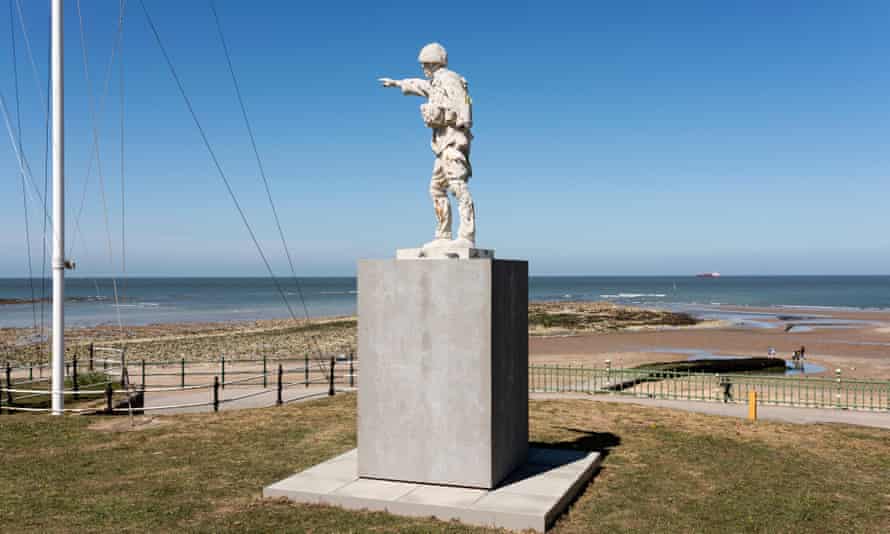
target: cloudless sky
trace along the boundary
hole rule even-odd
[[[890,5],[887,1],[462,2],[314,2],[217,0],[217,10],[299,275],[353,275],[358,258],[393,257],[396,248],[417,246],[433,237],[434,220],[427,190],[433,159],[418,107],[424,100],[379,87],[376,77],[421,77],[416,53],[426,42],[439,41],[448,48],[451,68],[468,78],[474,103],[473,177],[469,183],[477,205],[478,246],[495,249],[498,257],[529,259],[531,274],[687,274],[716,270],[728,274],[887,274],[890,270]],[[105,99],[99,107],[117,28],[119,1],[85,0],[83,14],[91,88],[86,84],[76,1],[66,0],[67,225],[77,276],[121,274],[120,59],[123,65],[126,269],[132,275],[265,275],[265,269],[203,145],[136,0],[127,1],[121,53],[116,58]],[[277,274],[288,273],[208,2],[145,0],[210,140]],[[39,76],[35,81],[18,17],[14,15],[23,145],[38,188],[44,183],[44,122],[40,92],[46,94],[49,1],[20,0]],[[0,125],[0,277],[28,274],[21,178],[4,123]],[[9,0],[0,0],[0,88],[16,124]],[[86,179],[92,138],[90,97],[95,101],[109,234],[96,169]],[[28,202],[33,269],[40,271],[41,206],[32,194]],[[73,237],[81,199],[85,198],[80,237]]]

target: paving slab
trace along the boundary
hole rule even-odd
[[[358,476],[357,455],[355,449],[264,488],[263,497],[285,497],[294,502],[315,504],[322,503],[358,510],[364,509],[417,517],[434,517],[447,521],[455,519],[470,525],[501,527],[516,530],[533,529],[543,533],[584,488],[594,475],[603,457],[599,452],[531,447],[525,463],[508,476],[502,484],[493,489],[484,489],[362,478]]]

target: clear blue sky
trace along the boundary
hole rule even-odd
[[[885,1],[611,2],[307,2],[218,0],[217,6],[289,242],[300,275],[351,275],[359,257],[392,257],[396,248],[419,245],[432,237],[433,218],[427,192],[432,157],[417,108],[422,101],[376,85],[376,77],[420,77],[415,54],[426,41],[441,41],[449,51],[451,67],[468,78],[474,102],[473,191],[478,209],[479,246],[495,248],[499,257],[528,258],[532,274],[685,274],[714,269],[727,274],[882,274],[890,270],[890,3]],[[127,271],[140,275],[265,275],[264,268],[214,169],[157,48],[137,0],[129,0],[124,25],[123,57],[125,86]],[[207,2],[146,1],[207,132],[278,273],[287,271]],[[97,175],[90,178],[80,238],[73,252],[80,276],[120,273],[119,93],[116,73],[100,116],[101,151],[115,264],[110,264]],[[67,1],[66,40],[69,237],[83,190],[92,134],[75,2]],[[21,183],[5,127],[0,123],[0,277],[27,274]],[[18,22],[15,18],[24,146],[37,183],[43,180],[43,114]],[[100,92],[116,30],[117,0],[88,0],[83,3],[93,94]],[[48,2],[23,0],[25,16],[45,92]],[[0,89],[11,104],[14,90],[7,0],[0,0]],[[29,205],[35,266],[39,266],[40,207]]]

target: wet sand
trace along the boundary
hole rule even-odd
[[[806,362],[824,367],[824,371],[810,374],[817,376],[834,375],[836,369],[841,368],[843,377],[890,379],[890,311],[829,310],[818,308],[759,308],[720,306],[713,309],[722,312],[735,312],[773,314],[783,317],[753,316],[761,326],[726,326],[726,322],[719,322],[717,327],[659,328],[557,337],[530,337],[530,361],[542,363],[569,363],[602,366],[608,358],[614,367],[629,367],[649,362],[687,360],[693,350],[728,356],[766,356],[770,347],[775,348],[779,357],[790,359],[793,351],[806,346]],[[787,325],[799,325],[786,332]]]

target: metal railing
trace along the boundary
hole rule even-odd
[[[635,369],[603,368],[557,365],[531,365],[529,369],[529,388],[531,392],[563,393],[568,392],[633,396],[643,398],[738,403],[747,403],[749,391],[756,391],[759,403],[767,405],[845,409],[852,410],[890,411],[890,381],[854,379],[843,378],[839,369],[834,377],[785,376],[739,373],[733,374]]]
[[[79,362],[76,357],[64,363],[67,385],[62,394],[76,401],[105,398],[105,405],[69,408],[64,411],[79,413],[122,413],[210,406],[216,411],[223,404],[277,392],[276,405],[306,398],[352,390],[357,386],[357,362],[351,353],[332,356],[277,359],[260,358],[227,359],[223,356],[217,361],[189,361],[184,359],[162,362],[135,361],[125,359],[123,351],[118,351],[120,358],[108,359],[94,357],[104,349],[97,347],[90,354],[89,362]],[[15,366],[8,363],[3,367],[5,380],[0,381],[0,411],[19,411],[46,412],[50,393],[50,378],[41,376],[43,366]],[[199,390],[211,390],[211,396],[207,401],[149,406],[145,405],[146,395]],[[227,386],[261,388],[235,397],[222,398],[219,392]],[[284,399],[284,390],[301,386],[306,389],[320,385],[328,386],[321,392],[306,392],[291,398]],[[90,375],[93,382],[81,387],[78,379]],[[105,378],[96,382],[95,374]],[[126,402],[119,402],[122,395]]]
[[[843,378],[839,369],[833,377],[790,376],[746,373],[729,374],[565,365],[534,364],[529,367],[529,391],[544,393],[577,393],[632,396],[642,398],[733,403],[746,403],[750,391],[756,391],[759,404],[768,405],[878,411],[890,411],[890,381]],[[327,394],[358,388],[358,360],[351,354],[311,358],[307,355],[286,359],[254,358],[191,361],[183,359],[163,362],[153,362],[123,358],[99,359],[94,356],[101,351],[94,350],[89,362],[66,361],[66,376],[70,385],[64,392],[75,400],[93,398],[108,392],[108,386],[113,385],[111,396],[118,397],[126,393],[142,395],[142,401],[156,393],[202,389],[215,390],[213,399],[198,404],[214,406],[277,391],[279,401],[287,388],[327,385]],[[7,363],[0,384],[0,408],[8,410],[23,409],[22,402],[49,395],[49,376],[38,376],[37,367],[14,367]],[[227,388],[251,387],[261,389],[233,398],[220,399],[219,390]],[[107,379],[80,386],[78,379],[84,371],[100,373]],[[145,406],[139,410],[165,409],[188,406],[171,405],[160,407]]]

